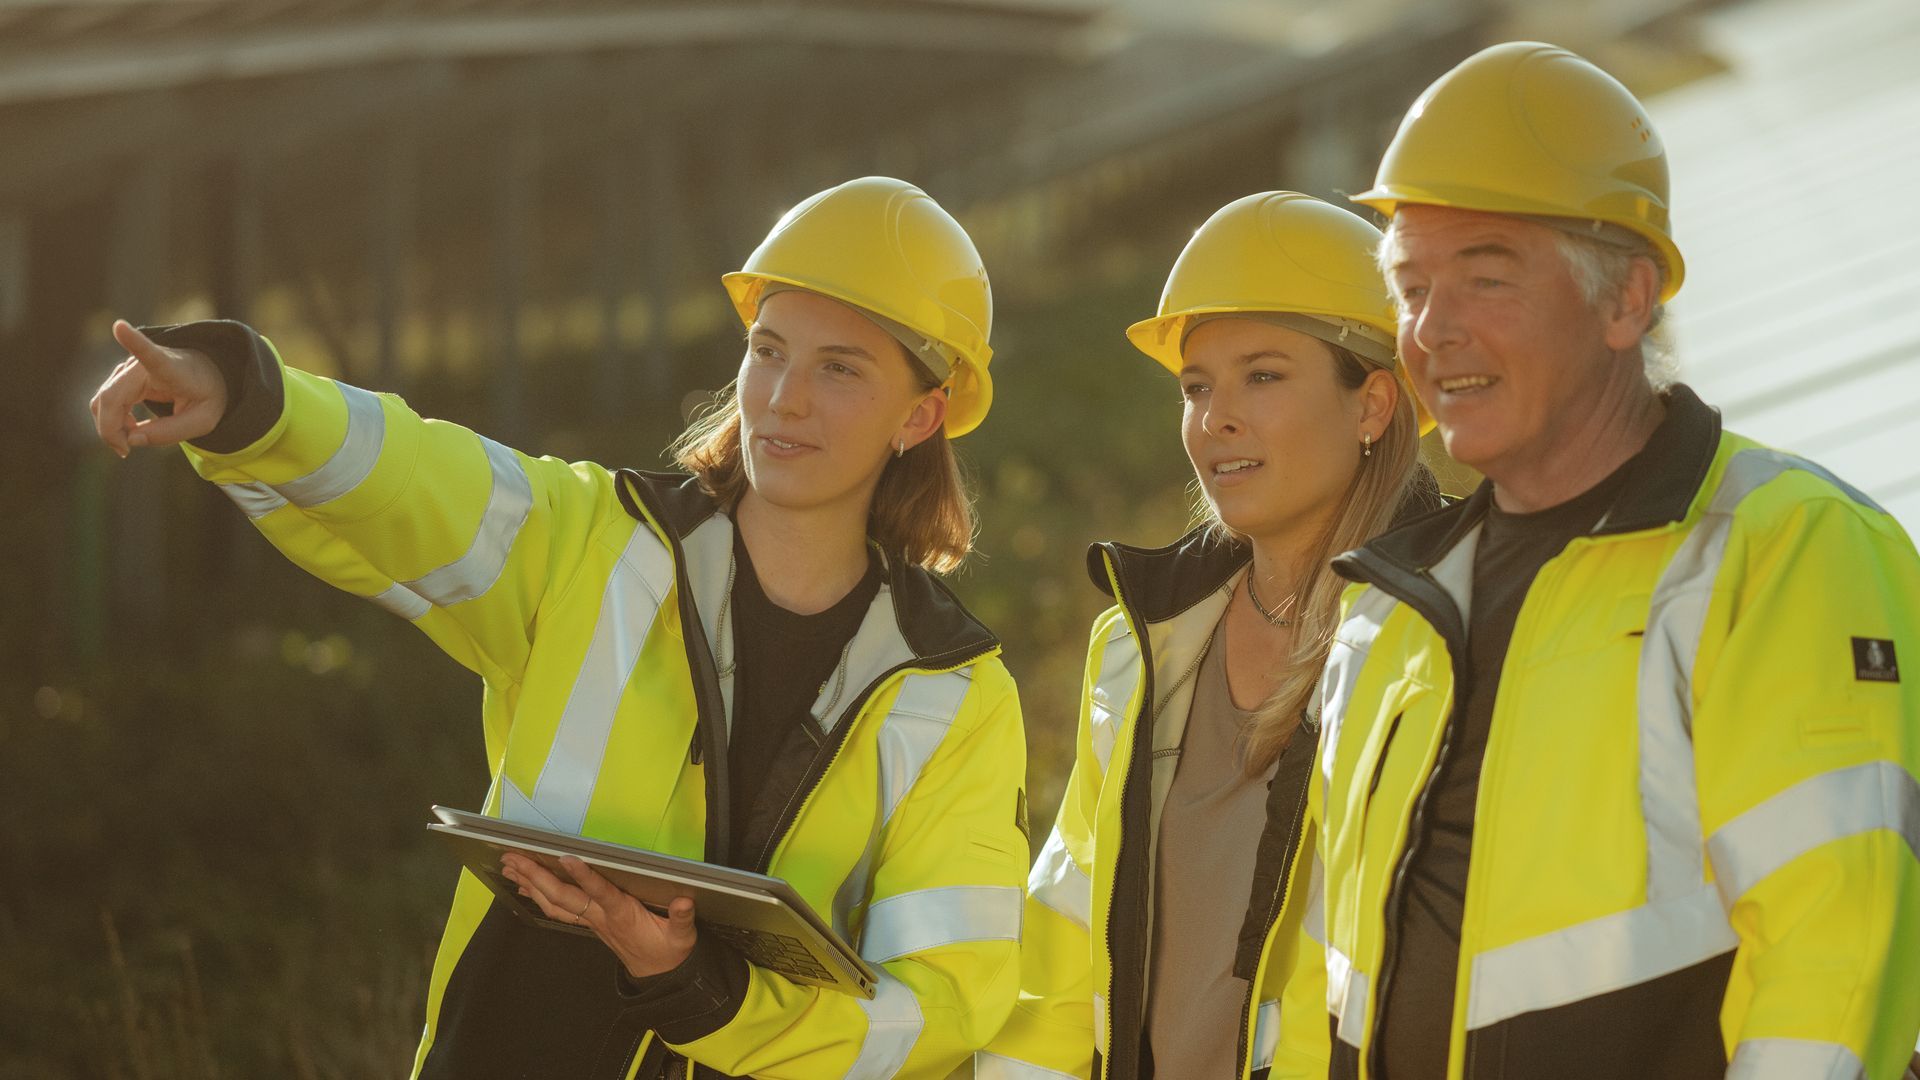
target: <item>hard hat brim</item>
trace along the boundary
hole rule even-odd
[[[1305,308],[1256,308],[1222,305],[1195,308],[1152,317],[1132,324],[1126,330],[1127,338],[1137,349],[1177,375],[1184,365],[1181,349],[1186,324],[1197,317],[1212,315],[1224,316],[1254,314],[1265,312],[1302,315],[1320,319],[1348,320],[1369,326],[1391,338],[1397,334],[1397,327],[1390,323],[1384,324],[1375,318],[1360,317],[1353,313],[1317,310]]]
[[[948,393],[948,407],[944,429],[948,439],[957,438],[977,428],[988,411],[992,400],[992,381],[985,364],[992,351],[983,345],[984,356],[977,358],[966,350],[956,350],[958,360],[944,385]],[[767,285],[775,283],[816,293],[863,311],[873,312],[907,325],[917,332],[928,333],[924,328],[907,323],[873,304],[839,290],[795,277],[744,271],[726,273],[721,278],[743,326],[751,327],[758,315],[758,302]]]
[[[1185,311],[1138,321],[1127,328],[1126,335],[1134,347],[1177,376],[1185,364],[1180,351],[1183,326],[1190,318],[1206,314],[1245,314],[1241,308],[1219,308],[1208,310]],[[1391,369],[1402,391],[1413,405],[1418,432],[1424,437],[1438,425],[1412,387],[1405,367],[1396,357]],[[1379,327],[1389,333],[1397,333],[1397,327]]]

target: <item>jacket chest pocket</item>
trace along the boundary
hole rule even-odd
[[[1422,768],[1427,744],[1437,728],[1436,714],[1447,697],[1421,681],[1404,677],[1387,685],[1376,706],[1344,716],[1338,744],[1327,748],[1334,755],[1326,795],[1326,826],[1334,847],[1333,858],[1357,855],[1362,837],[1373,830],[1376,819],[1397,817],[1393,810],[1404,800],[1405,773]],[[1373,847],[1373,837],[1364,842],[1369,849]]]
[[[1445,708],[1451,697],[1420,683],[1407,679],[1393,686],[1366,741],[1351,781],[1359,809],[1359,828],[1368,835],[1367,848],[1374,852],[1396,847],[1401,823],[1430,770],[1445,721]]]

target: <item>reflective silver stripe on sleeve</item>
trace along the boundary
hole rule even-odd
[[[384,412],[378,395],[343,383],[335,383],[346,403],[347,425],[342,443],[325,463],[302,477],[272,485],[280,494],[295,505],[306,508],[322,505],[350,492],[369,476],[378,461],[384,438]]]
[[[1075,1080],[1074,1075],[985,1051],[978,1051],[974,1056],[974,1080],[1057,1080]]]
[[[1778,449],[1758,447],[1741,451],[1730,464],[1728,474],[1732,475],[1736,466],[1756,477],[1746,488],[1749,492],[1787,471],[1806,472],[1835,487],[1852,502],[1884,515],[1886,510],[1866,493],[1850,484],[1816,462]]]
[[[1337,1020],[1336,1035],[1344,1042],[1357,1048],[1361,1046],[1368,994],[1368,977],[1365,972],[1354,967],[1344,953],[1330,945],[1327,949],[1328,998],[1329,1010]]]
[[[513,451],[484,436],[480,440],[489,462],[492,488],[471,546],[461,557],[406,585],[438,606],[446,606],[477,598],[489,590],[504,570],[511,548],[531,510],[532,491],[529,477]]]
[[[855,999],[868,1018],[868,1028],[856,1060],[845,1076],[850,1080],[886,1080],[897,1075],[908,1059],[923,1029],[923,1019],[919,1003],[910,989],[892,974],[880,971],[874,999]]]
[[[1254,1017],[1254,1032],[1251,1047],[1250,1072],[1271,1068],[1280,1039],[1280,1000],[1269,999],[1259,1003]]]
[[[1128,710],[1140,685],[1143,667],[1139,648],[1124,617],[1115,621],[1102,652],[1101,669],[1092,689],[1089,707],[1089,736],[1095,759],[1103,774],[1107,771],[1121,728],[1129,722]]]
[[[1028,890],[1033,899],[1066,918],[1084,931],[1090,929],[1091,899],[1091,883],[1088,874],[1074,861],[1057,827],[1051,833],[1029,874]]]
[[[1472,959],[1467,1016],[1467,1030],[1476,1030],[1527,1012],[1567,1004],[1649,981],[1730,951],[1739,944],[1713,888],[1703,884],[1690,894],[1637,907],[1483,952]]]
[[[220,491],[236,504],[249,519],[257,519],[288,504],[287,500],[269,485],[261,482],[223,483],[217,485]]]
[[[1782,1038],[1745,1039],[1738,1043],[1725,1080],[1866,1080],[1866,1072],[1859,1058],[1846,1046],[1834,1043]]]
[[[1019,940],[1023,891],[1015,886],[947,886],[901,893],[871,903],[861,937],[861,957],[871,963],[883,963],[905,956],[957,943]]]
[[[881,822],[889,821],[951,728],[971,683],[970,669],[965,668],[947,673],[907,675],[876,738],[881,777]]]
[[[531,796],[535,808],[555,829],[578,834],[582,827],[625,687],[674,579],[671,553],[644,522],[636,522],[631,536],[608,578],[593,634],[558,723],[549,751]]]
[[[1920,859],[1920,782],[1894,761],[1875,761],[1832,771],[1806,779],[1750,809],[1719,829],[1707,842],[1718,885],[1725,906],[1730,908],[1745,894],[1780,867],[1828,842],[1874,830],[1892,830]]]
[[[1382,627],[1398,601],[1383,590],[1370,586],[1358,594],[1345,619],[1337,629],[1323,672],[1319,693],[1321,704],[1320,722],[1323,728],[1321,768],[1325,782],[1331,783],[1337,747],[1347,708],[1351,701],[1367,657]]]
[[[396,583],[385,590],[368,598],[373,603],[398,616],[409,621],[414,621],[427,613],[431,606],[428,601],[403,584]]]

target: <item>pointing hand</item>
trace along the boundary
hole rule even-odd
[[[132,448],[169,446],[206,435],[218,424],[227,407],[226,385],[219,371],[206,355],[196,350],[162,347],[124,320],[116,320],[112,331],[116,340],[130,354],[105,381],[89,403],[99,438],[124,459]],[[170,402],[173,415],[142,420],[135,418],[134,407],[143,401]]]

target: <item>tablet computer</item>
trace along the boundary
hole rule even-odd
[[[590,928],[549,919],[500,872],[500,856],[513,850],[537,861],[564,880],[568,877],[558,864],[560,855],[576,856],[660,915],[676,896],[693,898],[700,932],[718,935],[751,962],[794,981],[872,998],[877,984],[876,973],[783,879],[521,824],[436,805],[428,829],[451,843],[465,866],[519,916],[546,928],[592,936]]]

